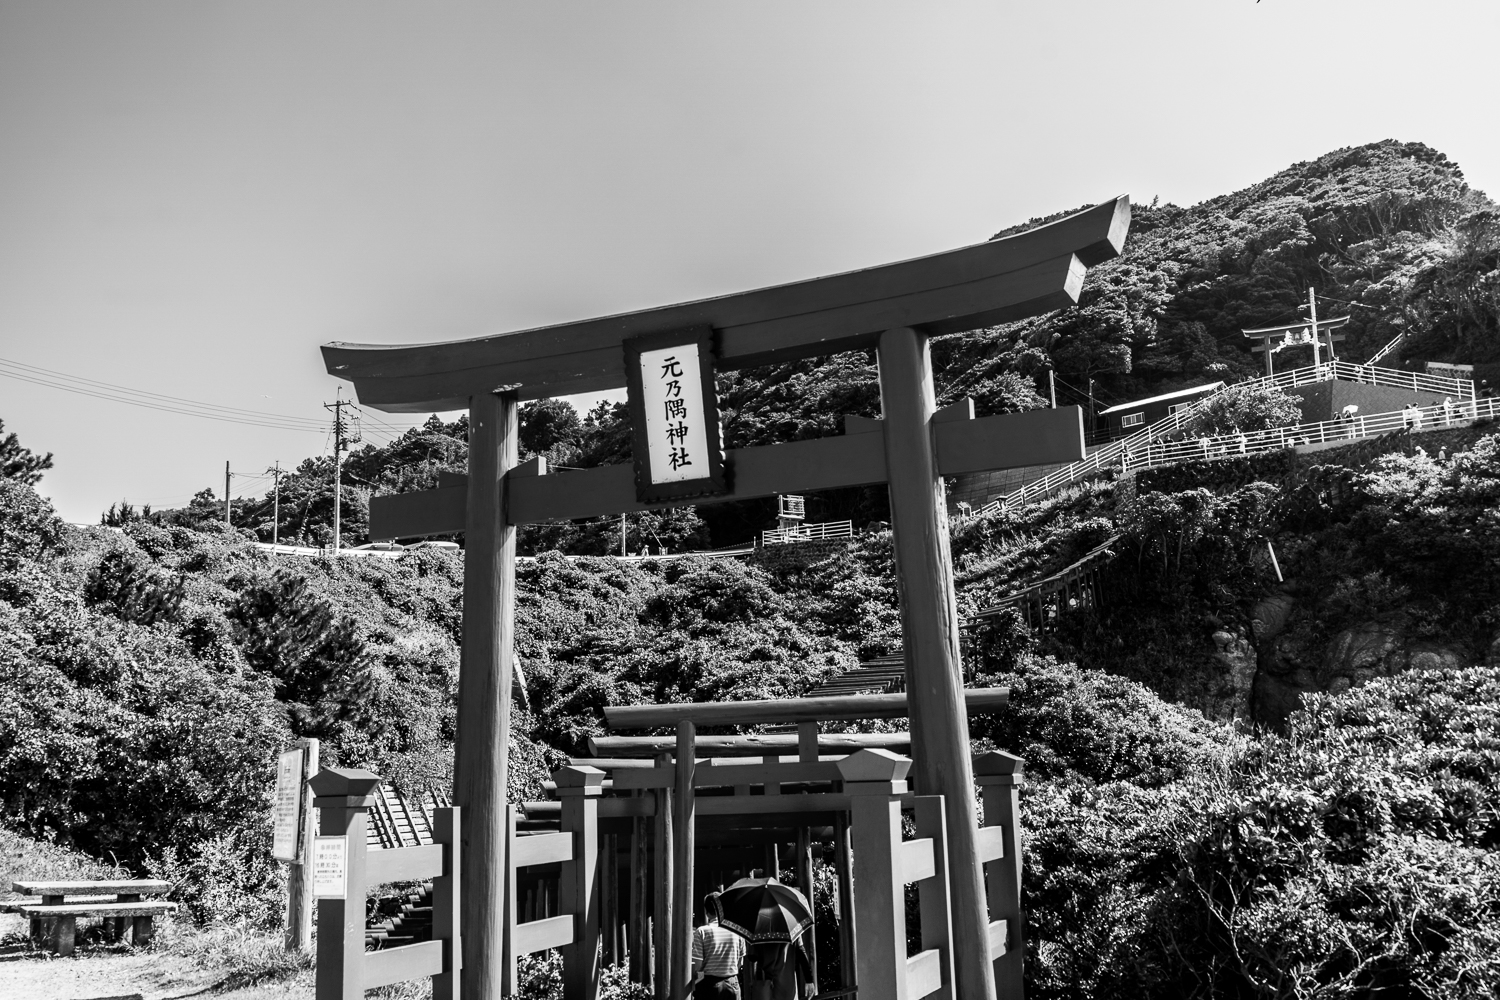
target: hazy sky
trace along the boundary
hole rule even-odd
[[[1493,63],[1500,3],[1325,0],[1043,3],[736,3],[128,2],[0,1],[0,359],[162,395],[318,420],[340,384],[325,374],[317,348],[324,341],[411,342],[466,337],[753,288],[962,246],[1024,219],[1117,195],[1192,204],[1338,147],[1391,138],[1427,142],[1460,163],[1473,186],[1500,192]],[[263,428],[160,412],[0,377],[0,418],[32,448],[57,454],[41,487],[68,520],[93,521],[114,500],[177,506],[206,485],[221,491],[225,459],[243,474],[236,491],[264,492],[249,476],[328,448],[325,431]]]

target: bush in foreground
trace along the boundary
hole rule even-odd
[[[1311,699],[1284,736],[1219,740],[1222,750],[1206,754],[1192,726],[1157,726],[1157,741],[1183,745],[1176,757],[1192,766],[1165,770],[1171,779],[1151,787],[1132,777],[1096,782],[1077,769],[1035,781],[1024,796],[1030,993],[1037,997],[1492,997],[1500,991],[1500,794],[1500,669],[1475,669],[1452,673],[1416,673],[1376,682],[1340,696]],[[1140,712],[1087,711],[1100,704],[1096,680],[1080,670],[1075,685],[1053,685],[1046,716],[1087,720],[1094,746],[1141,746]],[[1054,736],[1069,745],[1078,731],[1063,729]],[[1183,710],[1167,706],[1162,721]]]

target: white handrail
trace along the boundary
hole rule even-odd
[[[770,529],[762,533],[762,544],[766,545],[825,538],[853,538],[852,520],[841,521],[806,524],[784,528]]]
[[[1408,409],[1239,434],[1228,434],[1183,441],[1154,443],[1141,451],[1127,452],[1122,458],[1122,467],[1127,471],[1136,471],[1189,461],[1234,458],[1307,445],[1370,438],[1396,430],[1450,427],[1500,415],[1500,399],[1487,398]]]
[[[1131,435],[1106,445],[1084,459],[1059,469],[977,509],[975,515],[983,515],[998,509],[1023,504],[1116,465],[1126,451],[1135,450],[1179,429],[1224,389],[1220,389]],[[1381,385],[1418,391],[1441,392],[1466,400],[1474,400],[1475,385],[1472,381],[1336,361],[1247,380],[1226,388],[1265,386],[1288,388],[1335,380]]]
[[[1406,337],[1405,331],[1399,333],[1389,342],[1382,347],[1364,363],[1368,365],[1372,365],[1381,360],[1395,349]]]

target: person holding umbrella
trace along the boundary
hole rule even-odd
[[[806,899],[801,892],[773,878],[742,878],[724,891],[718,898],[721,926],[741,936],[749,945],[755,971],[749,985],[749,1000],[800,1000],[816,992],[812,969],[803,937],[813,927],[813,917]]]
[[[693,991],[694,1000],[737,1000],[741,995],[739,977],[746,952],[745,940],[721,925],[720,894],[712,891],[704,899],[704,923],[693,931],[691,958],[695,983]]]

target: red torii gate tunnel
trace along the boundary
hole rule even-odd
[[[951,895],[956,995],[967,1000],[994,1000],[974,791],[942,477],[994,469],[1075,461],[1084,455],[1081,412],[1075,407],[974,419],[971,400],[936,411],[928,348],[930,338],[1037,315],[1076,303],[1086,268],[1119,255],[1130,223],[1129,201],[1124,197],[1004,239],[880,267],[684,304],[463,341],[403,346],[328,344],[322,348],[329,373],[353,381],[360,403],[394,413],[467,408],[471,424],[468,477],[424,493],[374,498],[370,532],[375,539],[461,531],[466,533],[463,631],[454,796],[462,817],[462,994],[466,1000],[491,1000],[501,995],[507,748],[513,651],[515,525],[605,515],[684,503],[639,503],[633,465],[549,475],[542,460],[517,464],[518,402],[627,385],[627,342],[645,335],[709,328],[715,368],[732,370],[859,349],[878,352],[882,419],[849,418],[843,436],[724,452],[728,491],[685,502],[706,503],[886,482],[889,490],[900,598],[916,792],[943,796]],[[689,985],[674,972],[673,993],[680,998]]]

